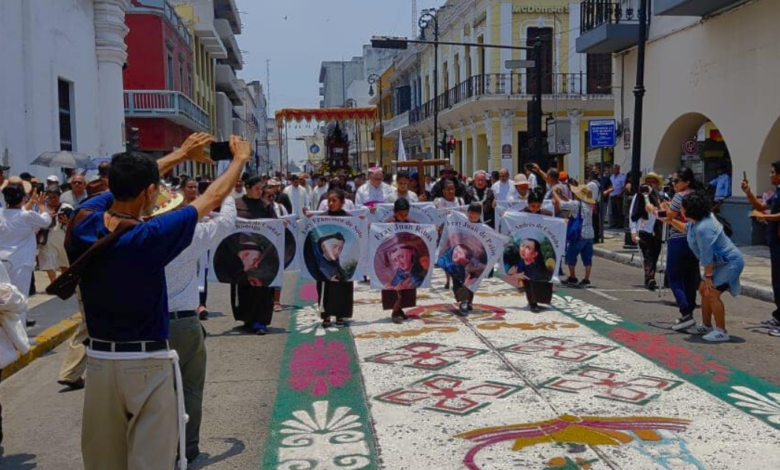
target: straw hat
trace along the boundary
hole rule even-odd
[[[514,177],[514,185],[516,186],[520,186],[524,185],[526,186],[530,186],[530,182],[528,181],[526,176],[523,174],[519,174]]]
[[[662,176],[652,171],[642,176],[642,184],[646,184],[647,179],[655,179],[659,184],[663,183],[664,180]]]
[[[15,184],[22,185],[24,190],[25,194],[29,194],[32,190],[32,185],[30,182],[23,180],[17,176],[13,176],[6,179],[0,187],[0,191],[10,184]]]
[[[173,191],[165,185],[161,183],[159,186],[159,192],[153,213],[152,213],[151,217],[155,217],[169,212],[179,207],[184,200],[183,194]]]
[[[585,185],[580,185],[571,188],[573,194],[581,201],[590,204],[594,204],[596,203],[593,197],[591,190]]]

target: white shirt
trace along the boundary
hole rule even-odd
[[[289,197],[292,205],[292,213],[296,215],[303,215],[303,209],[305,206],[308,210],[310,204],[309,197],[310,197],[306,189],[300,186],[289,186],[284,189],[284,193]]]
[[[529,190],[526,194],[525,196],[521,196],[517,190],[515,189],[517,188],[512,188],[508,196],[507,201],[527,201],[530,193],[530,188]]]
[[[601,193],[599,184],[595,180],[590,182],[586,185],[590,190],[594,200],[598,203],[601,199],[602,194]]]
[[[507,181],[506,183],[499,181],[492,185],[492,190],[494,194],[497,201],[505,201],[509,200],[510,194],[515,191],[514,186]]]
[[[81,196],[77,196],[71,191],[66,191],[61,195],[60,202],[70,204],[74,209],[78,209],[82,201],[88,197],[88,195],[85,190]]]
[[[358,206],[365,206],[370,203],[386,203],[393,192],[393,188],[389,185],[385,183],[381,183],[379,187],[374,187],[369,181],[369,183],[362,185],[357,191],[355,199],[355,204]]]
[[[406,199],[409,203],[415,203],[419,202],[419,198],[418,198],[417,194],[410,190],[408,190],[406,195],[402,197],[399,197],[397,189],[393,189],[392,193],[386,202],[389,203],[393,203],[400,198]]]
[[[449,208],[456,208],[464,205],[463,199],[456,197],[453,201],[449,201],[442,197],[443,198],[435,198],[434,202],[434,206],[438,209]]]
[[[198,262],[202,255],[211,249],[235,229],[236,217],[236,208],[234,199],[228,196],[222,204],[220,212],[207,221],[199,222],[196,226],[191,244],[165,268],[168,296],[168,307],[171,312],[179,311],[196,310],[200,304],[198,284]]]
[[[241,198],[242,196],[246,194],[246,191],[242,189],[242,191],[233,191],[232,196],[235,199]]]
[[[52,219],[48,212],[40,213],[23,209],[1,209],[0,214],[0,260],[8,261],[16,267],[27,266],[34,267],[37,250],[36,235],[37,230],[51,225]]]
[[[538,184],[537,178],[536,174],[532,173],[527,178],[530,184],[530,189],[532,190],[536,188]]]
[[[323,185],[322,187],[317,186],[312,189],[311,194],[311,203],[310,207],[317,207],[323,194],[327,193],[327,185]]]

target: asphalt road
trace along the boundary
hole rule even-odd
[[[643,274],[641,269],[594,257],[594,267],[592,277],[593,289],[568,289],[575,295],[583,300],[638,323],[649,326],[659,334],[663,334],[670,343],[683,346],[695,352],[709,355],[723,363],[780,386],[780,370],[771,358],[780,350],[780,338],[768,336],[766,329],[760,327],[760,322],[769,318],[774,308],[772,304],[742,296],[734,298],[726,292],[722,297],[726,308],[727,331],[731,337],[731,343],[708,343],[695,336],[673,332],[670,328],[679,316],[671,291],[650,292],[643,288]],[[697,309],[694,315],[697,321],[701,321],[701,310]],[[584,273],[580,265],[577,275],[581,279]]]
[[[208,364],[201,446],[202,455],[189,467],[193,469],[207,468],[211,470],[244,469],[258,468],[261,458],[278,385],[279,367],[289,321],[289,312],[276,313],[269,336],[260,337],[244,333],[234,321],[230,312],[227,287],[221,285],[211,285],[209,305],[212,310],[211,319],[203,323],[207,330]],[[3,423],[4,439],[0,452],[0,469],[17,470],[83,470],[80,447],[81,416],[83,405],[83,391],[67,391],[56,383],[64,349],[60,346],[10,378],[0,385],[0,402],[3,406]]]

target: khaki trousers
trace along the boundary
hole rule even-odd
[[[85,390],[82,433],[82,452],[85,470],[172,470],[176,461],[178,438],[178,423],[177,402],[174,386],[174,366],[170,360],[156,359],[126,360],[108,360],[89,357],[87,361],[88,378]]]
[[[193,460],[199,453],[199,436],[202,417],[202,410],[203,394],[206,376],[207,354],[203,329],[197,316],[183,319],[171,320],[169,324],[170,347],[178,352],[183,385],[185,409],[189,419],[186,425],[186,456],[188,460]]]
[[[84,376],[87,366],[86,348],[83,343],[88,337],[87,326],[82,314],[82,319],[73,335],[70,339],[65,353],[58,380],[60,381],[73,382]]]

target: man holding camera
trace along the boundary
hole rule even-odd
[[[214,164],[203,153],[203,148],[213,140],[208,134],[199,133],[190,136],[178,150],[158,161],[143,153],[125,152],[114,155],[109,172],[109,191],[85,201],[71,224],[66,248],[72,265],[99,240],[118,230],[120,234],[101,254],[90,259],[83,272],[79,283],[89,335],[86,341],[89,379],[86,384],[82,434],[82,452],[85,470],[125,469],[132,470],[148,469],[171,470],[176,458],[177,442],[185,421],[177,354],[168,345],[168,323],[169,319],[165,266],[182,252],[191,242],[198,220],[212,212],[232,191],[244,166],[250,160],[251,148],[247,142],[235,136],[229,141],[233,159],[224,174],[208,187],[207,191],[188,206],[145,221],[160,206],[160,176],[186,160]],[[180,445],[180,469],[187,468],[181,436]],[[174,375],[177,379],[178,399],[174,384]]]

